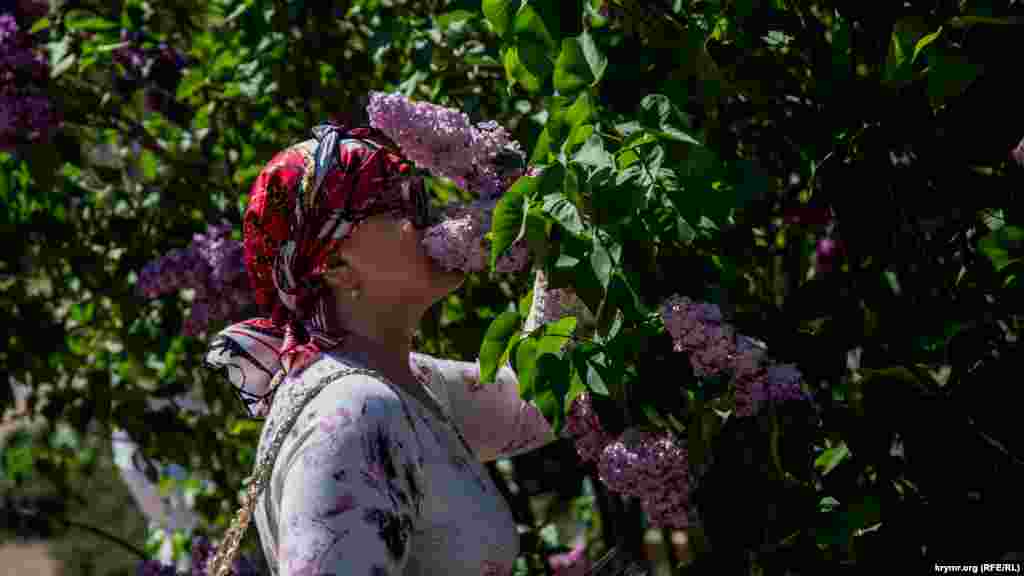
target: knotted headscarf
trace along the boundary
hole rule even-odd
[[[257,303],[266,317],[253,318],[227,327],[213,338],[204,362],[210,368],[225,373],[252,418],[264,418],[269,411],[274,393],[285,376],[300,372],[321,352],[339,346],[344,334],[329,313],[330,292],[322,278],[331,257],[360,221],[377,214],[388,213],[410,217],[421,226],[430,221],[429,202],[422,179],[411,164],[385,135],[374,128],[347,128],[327,123],[313,129],[314,138],[294,145],[276,154],[260,173],[252,187],[244,221],[245,264]]]

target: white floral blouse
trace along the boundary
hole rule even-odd
[[[268,563],[276,576],[509,575],[518,552],[519,538],[511,511],[481,463],[531,450],[554,440],[552,429],[537,408],[519,398],[515,373],[502,367],[494,384],[480,385],[478,364],[443,360],[414,353],[411,365],[429,395],[443,407],[444,419],[403,389],[364,373],[345,375],[348,368],[364,368],[358,361],[327,352],[296,379],[332,380],[305,407],[281,447],[266,488],[256,508],[255,520]],[[271,439],[265,434],[260,443],[261,456]],[[272,429],[273,410],[264,429]],[[285,381],[283,387],[305,384]]]

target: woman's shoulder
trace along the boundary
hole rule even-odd
[[[322,354],[287,386],[297,386],[296,390],[307,389],[313,396],[309,402],[313,407],[313,411],[327,407],[349,412],[354,416],[362,416],[369,419],[382,418],[389,419],[402,410],[401,398],[381,374],[355,363],[331,354]]]

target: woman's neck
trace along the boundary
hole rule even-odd
[[[377,341],[352,331],[348,331],[339,349],[340,354],[352,357],[369,368],[380,372],[388,379],[398,385],[407,386],[415,381],[409,364],[410,360],[411,346],[409,339],[395,339],[389,342],[383,342]]]

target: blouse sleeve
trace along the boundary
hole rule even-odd
[[[399,399],[387,396],[372,396],[356,401],[344,393],[358,387],[347,385],[327,388],[305,408],[296,426],[302,445],[287,467],[280,490],[277,558],[280,576],[299,576],[354,575],[381,576],[402,574],[409,557],[410,541],[418,518],[423,489],[418,483],[408,421],[403,419]]]
[[[471,447],[481,461],[485,462],[504,457],[511,457],[540,447],[556,439],[552,428],[536,406],[521,399],[518,390],[518,382],[514,371],[508,366],[500,367],[494,383],[485,385],[480,383],[480,369],[478,363],[473,363],[430,358],[430,362],[438,372],[445,390],[439,392],[446,397],[451,414]]]

